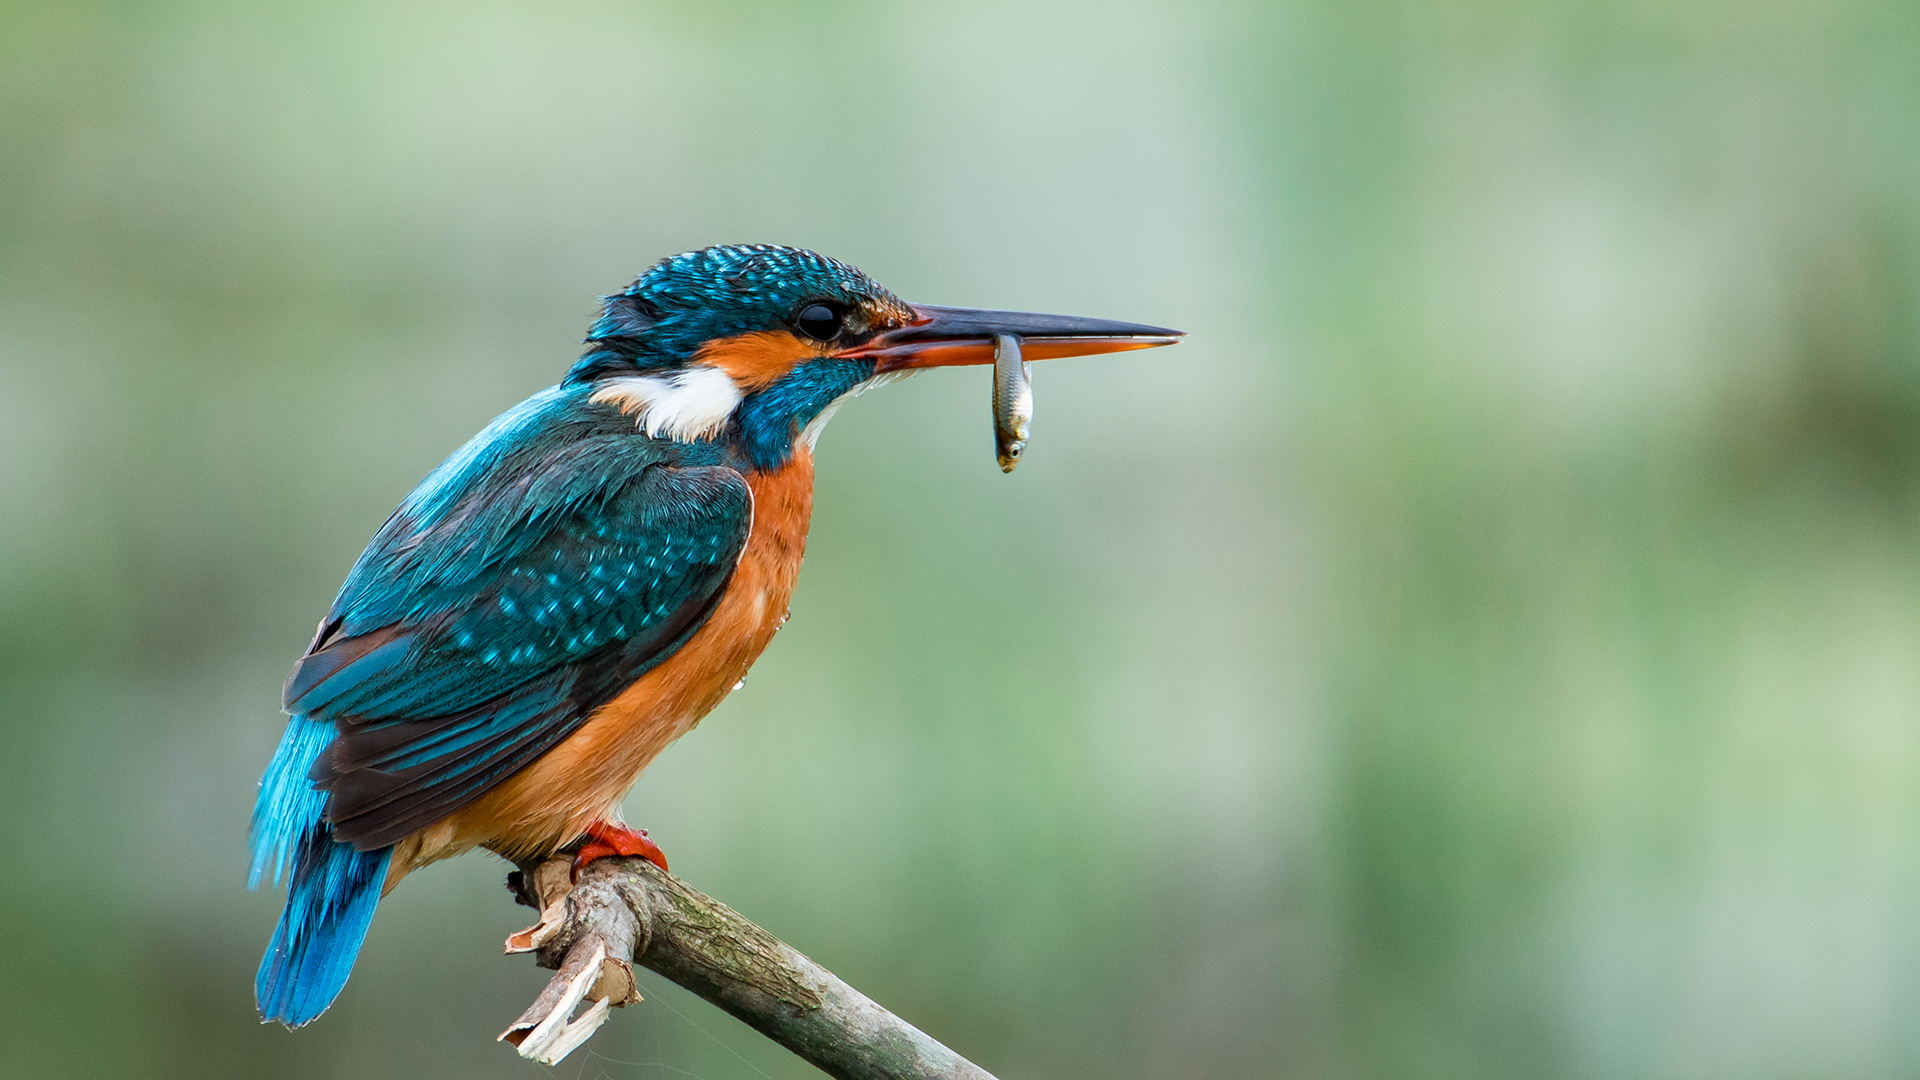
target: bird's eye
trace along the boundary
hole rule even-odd
[[[813,339],[824,342],[831,340],[838,335],[841,329],[841,314],[825,304],[815,303],[802,308],[795,318],[796,324],[801,331]]]

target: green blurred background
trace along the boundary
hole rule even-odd
[[[250,978],[280,899],[244,891],[243,839],[256,779],[279,733],[279,684],[360,547],[407,488],[495,413],[559,377],[602,294],[664,255],[718,241],[799,243],[855,262],[911,300],[1085,313],[1187,328],[1180,348],[1041,366],[1033,449],[1012,478],[993,467],[985,373],[939,371],[858,401],[823,440],[812,550],[789,625],[743,689],[653,768],[626,804],[686,876],[1003,1077],[1825,1078],[1920,1077],[1920,9],[1880,0],[938,4],[95,3],[0,2],[0,839],[0,1074],[24,1077],[522,1077],[545,1073],[491,1041],[546,979],[498,944],[529,915],[507,901],[500,862],[476,854],[417,875],[384,904],[352,984],[329,1016],[298,1034],[256,1024]],[[657,979],[558,1074],[648,1079],[818,1075],[720,1012]]]

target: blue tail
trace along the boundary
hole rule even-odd
[[[333,841],[323,825],[300,847],[287,904],[256,977],[256,1002],[263,1019],[297,1027],[315,1019],[329,1007],[347,981],[377,905],[392,848],[363,853],[346,844]]]
[[[263,781],[253,818],[253,856],[249,885],[256,888],[269,869],[276,884],[289,863],[293,864],[287,904],[256,977],[256,1002],[263,1019],[297,1027],[316,1019],[332,1002],[346,982],[377,906],[392,848],[360,853],[352,845],[333,841],[324,820],[326,794],[314,790],[306,774],[334,734],[331,723],[294,716]]]

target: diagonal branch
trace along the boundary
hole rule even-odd
[[[540,864],[524,864],[508,881],[521,901],[542,911],[538,924],[507,939],[507,952],[534,952],[538,963],[557,972],[539,998],[500,1038],[516,1046],[522,1056],[552,1064],[586,1040],[606,1018],[609,1007],[640,1001],[630,963],[647,967],[722,1008],[839,1080],[993,1080],[992,1076],[880,1006],[742,916],[641,859],[600,859],[586,866],[576,883],[570,882],[570,857],[560,856]],[[579,1016],[573,1011],[583,1002],[591,1003]]]

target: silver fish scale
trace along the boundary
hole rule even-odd
[[[1022,359],[1019,339],[1015,335],[1001,334],[995,340],[993,411],[997,461],[1004,472],[1009,473],[1015,469],[1028,441],[1033,399],[1027,363]]]

